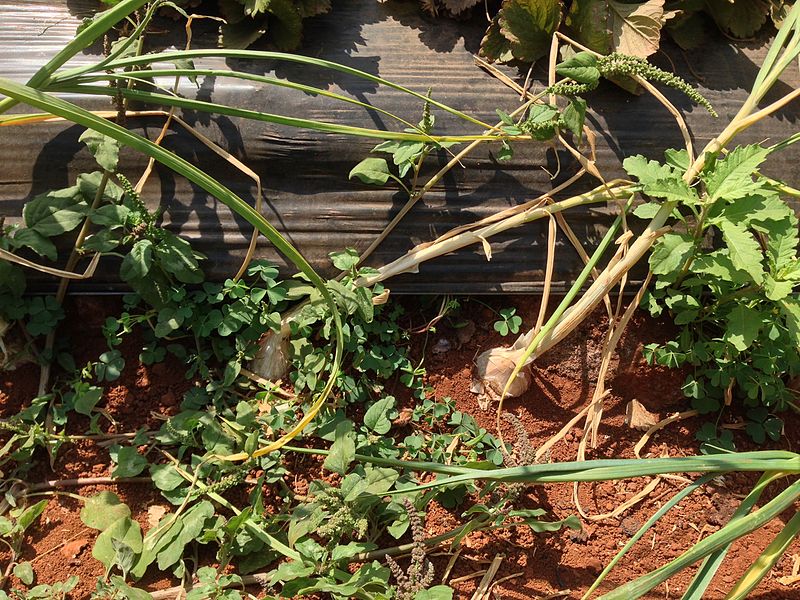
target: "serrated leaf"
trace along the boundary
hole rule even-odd
[[[773,270],[776,272],[787,267],[795,263],[797,256],[797,248],[800,241],[800,234],[798,233],[797,220],[795,217],[782,222],[772,229],[767,240],[767,254],[770,260]]]
[[[623,167],[630,176],[634,177],[643,185],[654,183],[657,181],[669,178],[677,174],[673,168],[668,165],[662,164],[656,161],[650,160],[640,154],[624,158]]]
[[[767,274],[764,279],[764,289],[766,297],[771,300],[776,301],[781,300],[790,295],[794,287],[798,285],[798,283],[794,281],[779,281],[774,279],[771,275]]]
[[[561,21],[561,0],[504,0],[498,15],[498,21],[501,35],[509,41],[511,52],[516,59],[526,62],[533,62],[546,54],[551,44],[551,38]]]
[[[91,129],[88,129],[80,136],[79,141],[85,143],[99,165],[104,169],[112,173],[116,171],[118,162],[120,145],[118,141],[102,134]]]
[[[727,327],[724,336],[724,340],[732,345],[740,352],[745,350],[750,347],[757,338],[762,325],[762,319],[759,311],[744,304],[737,304],[728,314],[726,318]]]
[[[658,240],[655,244],[649,260],[650,266],[654,274],[661,275],[666,275],[681,268],[694,250],[694,240],[688,234],[667,233]]]
[[[785,319],[787,327],[793,338],[795,344],[800,348],[800,300],[797,298],[787,298],[781,301],[781,312]]]
[[[382,185],[386,183],[390,176],[390,171],[387,163],[385,159],[373,157],[370,157],[363,160],[354,167],[349,174],[349,179],[356,177],[364,183],[376,185]]]
[[[793,213],[791,209],[779,199],[778,195],[772,193],[764,194],[760,193],[743,197],[728,204],[718,204],[710,211],[708,220],[709,224],[716,224],[723,220],[727,220],[738,225],[748,226],[753,223],[763,224],[769,222],[780,221],[791,217]]]
[[[648,195],[653,197],[662,198],[691,206],[697,204],[699,200],[697,193],[694,188],[690,187],[681,177],[672,173],[669,177],[650,182],[643,184],[643,192]]]
[[[269,41],[282,51],[293,51],[300,45],[302,38],[302,18],[296,4],[291,0],[269,0],[268,9],[270,16],[268,35]]]
[[[730,0],[706,0],[707,11],[722,30],[736,38],[750,38],[765,24],[770,13],[770,4],[765,0],[751,0],[731,2]]]
[[[263,16],[257,19],[244,19],[234,22],[229,20],[220,27],[220,45],[227,48],[236,49],[245,49],[266,34],[268,21],[266,17]]]
[[[750,280],[750,276],[746,271],[738,269],[734,266],[727,249],[721,249],[697,257],[693,262],[691,268],[692,272],[699,274],[705,274],[724,282],[737,286],[746,283]]]
[[[583,84],[594,84],[600,80],[601,74],[597,66],[597,60],[594,55],[587,52],[579,52],[556,66],[556,72],[563,77],[568,77],[577,82]]]
[[[667,149],[665,152],[665,158],[666,164],[676,169],[680,172],[684,172],[689,169],[690,163],[688,152],[684,149],[678,150],[674,149]]]
[[[513,59],[510,42],[503,36],[500,30],[499,17],[497,14],[491,22],[485,33],[480,46],[480,55],[490,62],[507,62]]]
[[[724,221],[719,225],[728,248],[731,261],[736,268],[746,271],[752,278],[754,282],[760,284],[763,280],[764,269],[762,263],[763,255],[760,246],[752,234],[742,226],[735,225],[727,221]]]
[[[663,10],[664,0],[650,0],[640,3],[627,3],[610,0],[576,0],[572,6],[566,22],[576,40],[594,50],[603,54],[614,52],[645,58],[658,51],[661,29],[666,19]]]
[[[707,187],[710,203],[722,198],[729,201],[745,197],[764,186],[763,182],[753,180],[752,174],[764,161],[769,154],[769,150],[756,145],[736,147],[724,160],[717,160],[711,173],[703,176]]]

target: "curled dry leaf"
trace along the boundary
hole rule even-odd
[[[476,362],[476,370],[471,389],[474,393],[478,393],[482,399],[495,400],[499,399],[508,380],[514,370],[516,364],[524,352],[524,348],[513,348],[494,348],[479,355]],[[508,391],[508,397],[517,397],[524,393],[530,385],[530,379],[528,371],[523,369],[512,383]]]
[[[285,379],[288,373],[290,364],[288,357],[289,353],[288,330],[285,334],[282,327],[281,332],[268,331],[260,341],[260,348],[250,364],[250,370],[259,376],[272,381]]]
[[[150,528],[155,528],[163,517],[168,511],[166,507],[159,505],[153,505],[148,508],[147,514],[147,518],[148,524]]]
[[[647,410],[638,400],[634,399],[626,405],[626,411],[625,424],[633,429],[648,430],[660,421],[660,416]]]
[[[61,549],[61,554],[67,558],[72,559],[76,558],[89,543],[89,539],[82,538],[66,543]]]

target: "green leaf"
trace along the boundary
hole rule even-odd
[[[95,495],[86,499],[83,507],[80,512],[80,519],[88,527],[102,531],[118,520],[131,515],[130,509],[127,505],[122,503],[117,495],[108,491],[102,491]]]
[[[694,251],[694,241],[692,237],[687,234],[667,233],[658,240],[655,245],[649,259],[650,267],[654,274],[659,275],[664,275],[672,273],[682,267]]]
[[[143,456],[139,454],[136,448],[129,446],[122,446],[116,445],[111,447],[110,452],[112,460],[117,464],[113,469],[111,474],[113,478],[121,478],[134,477],[138,475],[147,468],[148,462]]]
[[[704,254],[697,257],[693,262],[691,268],[692,272],[699,274],[704,274],[723,282],[737,286],[748,282],[750,278],[747,272],[736,268],[730,258],[728,249],[721,249],[716,251]]]
[[[647,202],[636,207],[633,211],[634,216],[639,218],[648,220],[653,218],[657,214],[661,207],[661,205],[657,203],[653,202]]]
[[[454,590],[448,586],[442,585],[436,585],[426,590],[422,590],[416,593],[413,600],[452,600],[454,592]]]
[[[185,240],[171,233],[166,233],[159,243],[154,248],[154,259],[158,260],[162,269],[173,276],[182,283],[197,284],[203,282],[203,275],[190,244]]]
[[[34,572],[30,562],[25,561],[15,565],[13,569],[13,575],[19,579],[24,585],[29,586],[34,582]]]
[[[587,107],[586,101],[580,98],[573,98],[562,114],[562,119],[567,128],[574,134],[577,140],[580,140],[582,137]]]
[[[771,275],[767,274],[764,279],[764,290],[767,298],[774,301],[778,301],[790,295],[794,287],[798,285],[798,282],[794,281],[776,281]]]
[[[157,554],[157,560],[158,568],[163,571],[178,562],[182,556],[186,545],[199,536],[207,519],[211,518],[215,514],[214,506],[206,499],[188,509],[181,519],[182,526],[176,536],[162,549]]]
[[[732,2],[728,0],[706,0],[708,13],[722,30],[734,37],[742,39],[752,37],[766,22],[770,12],[770,3],[764,0],[752,0]]]
[[[115,521],[102,531],[96,541],[91,555],[109,569],[116,563],[117,553],[114,542],[120,542],[129,548],[135,554],[142,552],[142,538],[141,529],[138,523],[129,517],[124,517]]]
[[[763,187],[763,181],[753,181],[752,173],[764,162],[770,151],[757,145],[736,147],[725,159],[716,161],[710,174],[704,174],[710,202],[723,198],[729,201],[742,198]]]
[[[80,225],[88,209],[87,205],[77,186],[74,187],[50,192],[37,196],[23,207],[23,217],[26,226],[46,237],[51,237],[71,231]]]
[[[645,157],[641,155],[634,155],[624,159],[623,163],[623,167],[629,175],[636,178],[641,184],[645,185],[654,183],[660,180],[668,179],[676,175],[681,176],[669,165],[660,163],[653,160],[649,160]]]
[[[752,278],[754,282],[759,284],[763,281],[764,271],[762,262],[763,256],[760,245],[749,231],[743,227],[725,221],[720,224],[724,239],[728,247],[729,255],[734,266],[738,269],[746,271]]]
[[[676,174],[672,174],[668,177],[643,184],[643,192],[648,195],[653,197],[662,198],[691,206],[697,204],[699,200],[697,193],[694,188],[690,187],[682,178]]]
[[[341,271],[349,271],[357,265],[359,261],[359,254],[354,248],[346,248],[345,250],[336,252],[329,253],[329,256],[334,267]]]
[[[750,347],[757,338],[762,325],[762,317],[759,311],[744,304],[737,304],[728,314],[726,318],[727,325],[724,337],[725,341],[731,344],[740,352],[745,350]]]
[[[79,141],[84,142],[100,166],[105,170],[111,172],[116,172],[118,162],[120,145],[116,140],[91,129],[88,129],[80,136]]]
[[[291,0],[269,0],[267,9],[271,16],[268,31],[269,40],[281,51],[294,51],[300,44],[302,37],[302,18],[296,4]]]
[[[510,44],[511,52],[516,59],[526,62],[532,62],[546,55],[551,43],[551,38],[561,21],[561,5],[560,0],[504,0],[498,15],[498,22],[501,34]]]
[[[55,245],[50,239],[33,229],[27,228],[17,229],[11,241],[15,247],[27,247],[31,249],[39,255],[47,258],[52,261],[57,260],[57,250]]]
[[[77,413],[89,416],[92,412],[97,403],[101,400],[103,393],[103,389],[96,386],[89,386],[86,390],[82,389],[80,393],[76,393],[74,401],[74,409]]]
[[[638,3],[627,3],[610,0],[580,0],[572,3],[571,9],[566,19],[566,24],[576,40],[596,51],[605,54],[616,52],[646,58],[658,50],[661,30],[665,20],[663,6],[665,0],[649,0]]]
[[[390,172],[387,161],[381,158],[371,157],[363,160],[352,169],[349,174],[349,179],[356,177],[364,183],[375,185],[381,185],[386,184],[390,176]]]
[[[376,433],[382,435],[387,433],[391,428],[391,421],[388,415],[395,405],[395,398],[391,395],[374,402],[366,412],[364,416],[364,425]]]
[[[352,428],[352,421],[346,420],[337,424],[335,432],[335,439],[329,454],[326,458],[323,466],[328,469],[341,475],[345,474],[349,466],[355,458],[355,437]]]
[[[122,577],[115,575],[110,578],[111,582],[115,589],[124,595],[124,600],[152,600],[153,596],[148,592],[139,588],[135,588],[127,584]]]
[[[358,554],[376,549],[378,547],[376,544],[369,542],[360,542],[352,541],[347,544],[340,544],[333,548],[331,555],[331,560],[336,561],[352,557]]]
[[[120,276],[127,281],[134,279],[145,277],[149,271],[152,265],[153,249],[153,244],[150,240],[144,239],[136,242],[129,253],[125,257],[122,262],[120,270]]]
[[[181,486],[186,480],[180,475],[172,464],[150,464],[150,472],[151,478],[155,486],[162,491],[171,491]]]
[[[126,206],[117,204],[109,204],[100,207],[94,211],[90,213],[90,218],[93,223],[97,225],[115,228],[124,225],[131,212]]]
[[[594,55],[587,52],[578,52],[578,53],[557,65],[556,70],[557,74],[563,77],[567,77],[581,84],[594,84],[600,80],[601,74],[597,66],[597,60]]]
[[[781,312],[786,321],[787,327],[796,345],[800,348],[800,301],[796,298],[787,298],[781,301]]]
[[[797,256],[797,248],[800,241],[800,236],[798,232],[797,219],[787,219],[771,229],[770,234],[767,239],[767,252],[774,271],[776,272],[795,263]]]
[[[42,514],[46,507],[48,502],[47,500],[42,500],[35,504],[24,509],[19,516],[16,523],[15,528],[17,532],[25,532],[41,514]]]
[[[665,154],[666,164],[676,169],[681,172],[685,172],[689,169],[690,163],[688,152],[684,149],[679,150],[673,149],[666,149]]]

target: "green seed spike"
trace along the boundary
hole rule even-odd
[[[682,92],[693,101],[702,106],[714,117],[719,117],[709,101],[683,79],[673,74],[653,66],[644,59],[618,53],[612,54],[598,58],[597,67],[604,77],[619,75],[637,75],[649,81],[661,83]]]

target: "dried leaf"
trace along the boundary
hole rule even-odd
[[[575,0],[565,22],[576,39],[597,52],[606,54],[614,51],[634,56],[645,58],[656,52],[659,46],[660,34],[667,17],[664,12],[664,0],[651,0],[638,4],[629,4],[612,0]]]
[[[148,524],[151,529],[156,527],[163,516],[168,512],[166,507],[158,505],[153,505],[148,508],[147,514],[147,518]]]
[[[626,405],[626,411],[625,424],[633,429],[648,430],[659,422],[660,418],[658,414],[648,411],[638,400],[634,399]]]
[[[771,5],[767,0],[748,0],[744,2],[740,1],[733,3],[728,0],[707,0],[707,11],[718,25],[721,30],[736,38],[750,38],[765,24],[770,13]]]
[[[471,390],[490,399],[499,399],[508,380],[514,370],[516,363],[524,352],[524,349],[493,348],[479,355],[476,361],[476,373]],[[527,370],[522,370],[512,383],[508,391],[507,397],[517,397],[523,394],[528,388],[530,384],[530,378]]]
[[[481,42],[480,51],[480,55],[490,62],[506,62],[513,59],[510,42],[503,36],[500,30],[499,20],[499,16],[495,16],[487,30]]]

